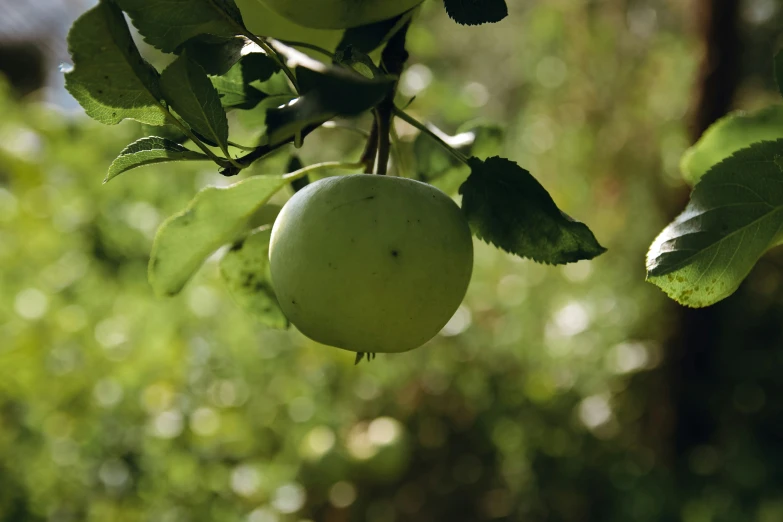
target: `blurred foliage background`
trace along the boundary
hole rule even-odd
[[[509,19],[491,27],[463,28],[450,21],[435,1],[428,3],[410,33],[411,66],[402,79],[402,95],[416,98],[409,111],[449,132],[478,117],[505,126],[504,154],[532,171],[568,213],[588,223],[609,252],[594,261],[553,268],[519,260],[476,241],[475,273],[465,302],[438,338],[419,350],[353,366],[353,354],[316,345],[295,331],[264,330],[236,307],[220,281],[215,255],[177,298],[155,299],[146,281],[146,264],[154,233],[161,220],[182,208],[199,187],[226,184],[213,167],[166,165],[135,171],[102,186],[101,181],[112,158],[142,131],[130,122],[109,129],[87,120],[60,94],[31,89],[17,78],[34,64],[7,66],[0,101],[0,521],[302,522],[485,521],[783,521],[783,406],[780,376],[783,365],[781,255],[765,257],[737,294],[714,308],[701,326],[710,346],[676,344],[691,318],[644,280],[644,254],[650,241],[686,200],[677,162],[692,138],[688,125],[704,49],[696,0],[511,1]],[[756,108],[776,101],[771,71],[783,10],[775,0],[741,1],[736,22],[743,46],[733,107]],[[358,154],[360,143],[341,130],[322,130],[309,137],[301,154],[306,162]],[[283,154],[260,163],[257,171],[280,171],[288,159]],[[42,73],[55,88],[60,80],[49,52]],[[16,11],[14,0],[0,0],[0,20]],[[0,38],[0,50],[21,45],[19,36]],[[52,35],[40,29],[24,36],[30,41]],[[75,2],[67,10],[74,18],[85,6]],[[402,139],[415,139],[412,129],[400,126]]]

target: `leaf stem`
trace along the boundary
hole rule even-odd
[[[292,70],[287,65],[283,59],[281,59],[280,55],[265,39],[248,32],[243,35],[263,49],[267,56],[269,56],[283,71],[288,78],[297,94],[300,93],[297,79]]]
[[[238,174],[241,170],[250,166],[255,161],[260,159],[290,143],[295,141],[295,136],[291,137],[283,141],[271,145],[267,143],[260,145],[247,154],[236,159],[238,166],[230,165],[226,165],[219,173],[225,176],[233,176]],[[319,127],[322,123],[318,123],[307,127],[300,132],[302,139]]]
[[[340,162],[333,161],[329,162],[324,162],[310,165],[282,176],[284,179],[291,182],[302,178],[310,173],[321,170],[334,169],[352,170],[361,169],[364,165],[360,162]]]
[[[299,47],[312,50],[322,54],[334,60],[335,54],[319,46],[305,42],[285,40],[277,39],[282,43],[289,46],[294,47]]]
[[[383,175],[387,173],[390,153],[390,136],[395,105],[394,100],[398,85],[398,79],[391,90],[374,111],[378,130],[378,153],[376,165],[376,173]],[[406,47],[407,32],[410,25],[410,17],[408,17],[388,41],[381,54],[380,68],[387,73],[399,78],[409,57]]]
[[[246,28],[243,23],[232,16],[228,15],[226,9],[219,0],[209,0],[212,5],[219,11],[225,15],[228,22],[232,24],[236,29],[236,34],[241,35],[253,42],[263,49],[266,53],[285,73],[293,85],[297,93],[299,93],[298,84],[295,77],[291,71],[280,57],[265,40],[263,37],[259,37],[255,35]]]
[[[337,129],[349,131],[362,136],[368,140],[370,136],[370,133],[363,129],[342,123],[332,120],[325,122],[322,126],[322,128],[329,129]]]
[[[165,110],[167,118],[177,127],[199,148],[213,161],[221,167],[227,167],[227,158],[221,158],[215,154],[185,125],[169,111],[167,107],[161,104],[161,107]],[[229,158],[228,161],[233,163]]]
[[[392,116],[392,104],[382,103],[376,110],[376,126],[378,134],[378,147],[376,163],[376,174],[383,175],[387,174],[390,152],[390,136]]]
[[[247,146],[239,144],[229,141],[228,144],[230,146],[243,151],[250,151],[254,150],[254,147]]]
[[[395,106],[393,109],[393,114],[416,128],[438,143],[441,147],[461,162],[467,165],[469,158],[461,152],[448,144],[441,138],[425,125]]]
[[[378,136],[377,111],[373,111],[373,120],[371,130],[367,139],[364,151],[363,152],[360,161],[365,167],[364,172],[368,174],[372,173],[374,171],[378,148]]]

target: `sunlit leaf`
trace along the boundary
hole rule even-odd
[[[536,261],[551,264],[563,264],[596,257],[605,251],[585,224],[575,221],[560,211],[548,193],[529,172],[510,160],[494,156],[485,161],[470,157],[469,164],[472,173],[458,191],[463,196],[462,207],[476,236],[510,253]]]
[[[72,56],[74,69],[65,74],[65,85],[69,92],[82,106],[90,117],[104,124],[116,124],[125,119],[134,119],[147,124],[158,126],[166,122],[166,113],[159,101],[161,97],[158,82],[158,75],[154,68],[142,58],[134,44],[122,13],[110,0],[102,0],[98,5],[84,14],[75,22],[68,35],[69,50]]]
[[[764,253],[783,239],[783,139],[772,142],[758,143],[740,151],[712,168],[695,187],[685,211],[668,226],[654,241],[647,255],[648,280],[658,286],[679,303],[694,307],[708,306],[732,294]]]
[[[249,218],[279,190],[289,182],[285,176],[253,176],[226,188],[208,187],[197,194],[185,210],[167,219],[158,230],[152,249],[149,265],[149,282],[158,295],[173,295],[179,292],[208,256],[225,244],[233,242],[244,229]]]
[[[759,141],[769,141],[783,138],[783,105],[775,105],[753,113],[737,112],[728,115],[712,125],[692,147],[687,150],[682,159],[680,167],[685,180],[692,185],[698,183],[701,178],[710,168],[739,150]]]

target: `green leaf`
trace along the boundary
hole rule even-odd
[[[259,89],[260,83],[270,79],[276,73],[281,69],[276,63],[266,55],[259,53],[252,53],[245,56],[225,74],[221,76],[214,76],[210,78],[219,95],[222,106],[227,109],[234,108],[246,110],[251,109],[268,96],[265,92]]]
[[[99,4],[79,17],[70,30],[68,37],[69,48],[74,64],[73,70],[65,74],[65,84],[68,91],[81,105],[89,116],[103,124],[116,124],[125,119],[132,119],[155,126],[163,125],[167,120],[167,114],[160,102],[160,93],[158,83],[158,74],[153,67],[142,58],[134,44],[122,13],[110,0],[102,0]]]
[[[192,38],[205,34],[228,38],[243,34],[245,30],[240,11],[233,0],[167,0],[163,1],[147,0],[113,0],[129,15],[134,25],[147,43],[167,53],[179,52],[182,45]]]
[[[783,48],[775,55],[775,71],[776,81],[781,95],[783,95]]]
[[[167,102],[188,125],[211,142],[216,143],[223,149],[227,148],[229,128],[225,112],[220,102],[220,97],[202,68],[188,57],[184,52],[161,73],[161,88]]]
[[[478,25],[499,22],[509,14],[505,0],[444,0],[444,5],[449,16],[458,23],[464,25]]]
[[[740,151],[712,168],[694,188],[690,201],[684,212],[662,231],[653,243],[647,255],[647,279],[681,304],[693,307],[705,307],[732,295],[763,253],[783,240],[783,139],[772,142],[758,143]]]
[[[468,159],[472,174],[459,190],[463,197],[462,208],[476,236],[508,252],[540,262],[552,264],[563,264],[596,257],[606,251],[598,242],[587,226],[572,219],[559,210],[549,194],[527,170],[504,158],[492,157],[485,161],[475,158]]]
[[[369,55],[352,46],[336,51],[333,60],[333,64],[350,69],[368,78],[374,78],[383,76],[384,74]]]
[[[346,67],[328,66],[290,48],[277,43],[274,47],[285,56],[294,67],[302,95],[284,106],[267,111],[266,122],[270,143],[274,144],[284,141],[306,127],[326,121],[336,116],[355,116],[373,107],[382,101],[394,85],[395,79],[390,76],[368,78]]]
[[[729,157],[734,153],[756,142],[775,140],[783,137],[783,105],[775,105],[750,114],[741,111],[732,113],[713,124],[693,146],[689,148],[683,156],[680,165],[683,176],[688,183],[695,185],[708,170],[721,161]]]
[[[245,38],[239,37],[224,38],[207,35],[203,35],[189,40],[183,45],[182,49],[194,61],[201,66],[208,75],[223,75],[240,60],[242,51],[248,42]]]
[[[104,182],[105,183],[122,173],[138,167],[164,162],[194,160],[211,160],[207,155],[186,148],[166,138],[152,136],[140,139],[128,145],[112,163]]]
[[[238,121],[244,128],[250,132],[252,138],[247,138],[257,140],[259,144],[268,142],[266,123],[266,119],[268,111],[285,105],[295,98],[293,95],[274,95],[266,98],[262,101],[253,109],[237,111],[236,116]]]
[[[208,257],[222,245],[235,241],[244,230],[250,217],[278,191],[291,180],[284,176],[263,176],[252,177],[225,188],[209,187],[200,191],[183,211],[167,219],[159,228],[153,244],[148,271],[148,278],[157,295],[176,295]]]
[[[220,261],[220,272],[230,292],[237,304],[257,320],[263,324],[273,328],[286,329],[290,323],[280,308],[272,286],[269,271],[269,245],[271,234],[271,225],[252,232],[246,237],[236,242]]]

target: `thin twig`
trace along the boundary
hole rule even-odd
[[[394,98],[396,93],[398,80],[384,99],[375,110],[376,120],[376,126],[378,130],[378,151],[376,165],[376,174],[387,174],[390,151],[390,134],[394,112]],[[410,19],[391,37],[382,52],[380,66],[384,72],[399,78],[403,72],[405,64],[409,56],[405,46]]]
[[[435,141],[449,153],[462,163],[468,164],[468,157],[458,150],[452,147],[425,125],[395,106],[393,110],[394,115],[410,124]]]
[[[388,104],[383,103],[376,109],[376,125],[373,127],[377,129],[378,137],[378,147],[376,163],[376,174],[383,175],[387,174],[390,152],[390,135],[392,115],[392,110]]]
[[[330,59],[334,59],[335,54],[334,53],[316,45],[305,42],[284,40],[278,39],[281,43],[293,47],[299,47],[312,50],[320,53],[330,58]]]
[[[373,122],[370,133],[367,140],[366,145],[360,160],[365,166],[364,172],[368,174],[373,173],[376,161],[378,146],[378,133],[377,116],[376,111],[373,111]]]

